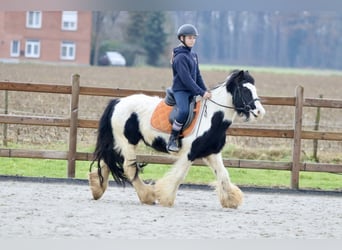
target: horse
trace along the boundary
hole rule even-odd
[[[221,151],[226,142],[226,133],[236,116],[241,116],[247,121],[263,118],[265,111],[257,94],[253,76],[248,71],[240,70],[233,70],[224,81],[211,89],[212,98],[205,100],[198,95],[200,105],[199,116],[191,133],[180,139],[181,149],[177,152],[167,152],[166,147],[170,134],[156,129],[151,126],[151,117],[158,104],[163,103],[163,98],[156,96],[151,96],[143,94],[135,94],[120,98],[113,99],[109,102],[102,115],[99,122],[97,140],[93,160],[90,166],[88,178],[90,189],[95,200],[100,199],[108,186],[109,175],[111,174],[117,183],[124,186],[127,182],[133,186],[141,203],[150,205],[157,204],[167,207],[174,206],[177,191],[180,185],[184,180],[193,161],[201,158],[206,164],[210,166],[217,180],[215,187],[221,206],[225,208],[236,208],[242,204],[243,194],[239,187],[231,182],[229,174],[223,163]],[[139,175],[142,163],[137,162],[136,150],[140,141],[158,151],[175,155],[176,159],[171,170],[158,180],[152,183],[142,180]]]

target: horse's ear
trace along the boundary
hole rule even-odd
[[[228,78],[227,83],[227,88],[228,92],[233,93],[235,89],[236,86],[240,83],[244,82],[245,78],[245,71],[243,70],[234,70],[230,77]]]
[[[239,73],[238,73],[236,78],[238,82],[241,82],[244,78],[244,71],[242,70],[240,70]]]
[[[233,93],[236,86],[243,78],[243,71],[241,70],[234,70],[231,75],[227,80],[227,82],[226,87],[228,92]]]
[[[248,70],[246,70],[244,75],[244,79],[248,82],[252,84],[255,84],[255,81],[251,74],[250,74]]]

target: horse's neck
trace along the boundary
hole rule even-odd
[[[235,110],[233,109],[233,105],[232,96],[225,88],[225,86],[222,86],[212,91],[212,100],[217,103],[222,105],[226,107],[223,107],[211,102],[211,105],[213,105],[213,110],[220,110],[224,112],[225,116],[225,118],[231,120],[232,122],[235,116]]]
[[[227,93],[225,89],[219,88],[221,89],[216,89],[212,90],[212,95],[211,99],[215,102],[212,102],[208,100],[203,100],[201,104],[201,112],[199,121],[197,129],[196,135],[201,134],[209,129],[211,125],[212,118],[215,112],[220,111],[224,112],[224,118],[228,120],[233,121],[235,116],[235,111],[231,108],[226,108],[229,107],[233,107],[232,102],[232,96],[228,93]],[[222,105],[224,106],[219,106]],[[225,106],[227,107],[222,107]]]

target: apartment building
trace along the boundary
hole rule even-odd
[[[62,63],[84,65],[90,65],[91,38],[92,22],[92,12],[64,11],[23,11],[19,12],[9,11],[7,12],[0,12],[0,62],[28,62]]]

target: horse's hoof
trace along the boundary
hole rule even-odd
[[[141,201],[142,204],[151,205],[155,205],[158,203],[155,201]]]
[[[228,192],[228,199],[227,204],[224,204],[224,207],[236,209],[237,208],[242,204],[243,198],[243,193],[240,189],[240,188],[233,184],[231,184],[231,188]]]
[[[164,207],[173,207],[174,203],[174,201],[167,199],[158,199],[158,204]]]
[[[147,196],[142,198],[143,197],[139,197],[141,203],[149,205],[155,205],[156,203],[156,199],[155,195],[151,195]]]
[[[138,196],[141,203],[144,204],[151,205],[155,205],[156,203],[156,197],[154,187],[154,185],[150,184],[145,184],[148,183],[152,183],[152,181],[144,181],[145,185],[142,186],[144,187],[138,190],[137,191]]]
[[[91,189],[92,195],[95,201],[101,198],[105,190],[100,184],[100,180],[98,174],[94,172],[90,172],[88,177],[90,189]]]

